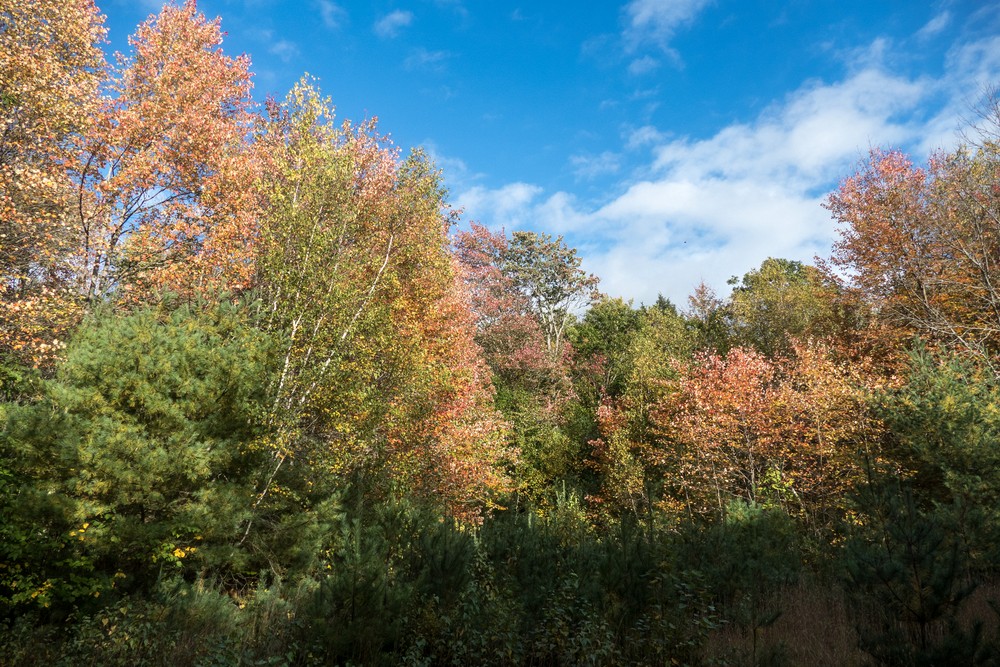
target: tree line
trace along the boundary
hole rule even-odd
[[[313,81],[304,77],[281,101],[253,102],[249,58],[225,55],[219,21],[206,18],[192,1],[167,5],[135,30],[128,53],[105,61],[103,17],[89,0],[0,0],[0,660],[14,664],[995,664],[1000,658],[996,613],[1000,535],[1000,383],[996,368],[1000,343],[1000,107],[990,94],[961,146],[918,165],[900,151],[877,149],[826,200],[839,234],[830,257],[813,265],[774,257],[730,283],[728,296],[701,285],[680,308],[664,298],[642,306],[605,295],[563,238],[462,223],[432,162],[419,149],[404,155],[370,122],[341,121]],[[791,613],[817,604],[840,635],[810,644]]]

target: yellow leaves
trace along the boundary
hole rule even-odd
[[[71,531],[69,534],[70,538],[76,538],[80,541],[85,541],[85,534],[90,525],[90,522],[84,522],[79,529]]]
[[[178,559],[182,559],[193,553],[197,551],[197,547],[192,547],[177,547],[171,552],[174,557]]]
[[[163,543],[156,552],[151,555],[151,559],[154,563],[159,561],[172,562],[176,567],[181,567],[184,559],[190,556],[198,551],[198,547],[189,545],[179,545],[172,543]]]
[[[48,597],[50,592],[54,587],[53,581],[49,579],[44,581],[42,585],[31,592],[28,598],[34,600],[38,598],[43,598],[42,607],[49,607]]]
[[[0,300],[0,346],[16,352],[24,361],[37,368],[49,368],[59,359],[66,345],[65,340],[82,316],[82,306],[74,295],[64,290],[51,289],[44,286],[39,290],[25,294],[18,298]]]
[[[769,361],[749,350],[734,349],[726,357],[704,356],[685,369],[677,382],[679,397],[674,406],[653,407],[654,422],[679,447],[665,451],[662,462],[676,470],[676,484],[685,503],[694,503],[693,511],[710,511],[720,494],[751,498],[759,502],[778,499],[783,503],[797,503],[812,515],[811,505],[839,495],[858,471],[852,456],[855,447],[866,439],[877,439],[879,425],[869,416],[865,392],[855,385],[850,369],[834,363],[831,350],[819,345],[794,347],[795,356],[784,362]]]

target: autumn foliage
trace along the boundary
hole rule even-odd
[[[91,3],[48,3],[34,11],[16,4],[4,9],[3,106],[10,131],[4,134],[2,203],[5,211],[3,333],[6,350],[50,370],[71,330],[87,310],[104,302],[126,309],[178,298],[184,301],[241,297],[259,301],[260,326],[286,341],[272,391],[269,422],[280,427],[271,445],[277,469],[294,460],[330,467],[345,476],[368,474],[384,488],[401,485],[439,503],[455,515],[471,520],[505,483],[504,464],[512,458],[503,441],[503,424],[492,408],[490,378],[473,338],[474,324],[447,237],[452,220],[434,169],[419,152],[404,160],[371,123],[334,125],[331,109],[306,82],[296,88],[285,104],[272,103],[264,116],[253,102],[249,57],[225,55],[219,21],[207,19],[191,1],[168,5],[141,25],[129,40],[130,51],[103,65],[101,17]],[[263,481],[257,503],[275,491]]]
[[[828,207],[839,224],[840,239],[834,246],[833,265],[849,273],[851,287],[867,302],[876,305],[892,323],[929,338],[965,349],[988,360],[997,353],[997,253],[1000,244],[996,225],[1000,195],[995,184],[1000,171],[995,139],[986,141],[979,150],[962,149],[954,153],[933,155],[926,167],[919,167],[899,151],[874,150],[860,171],[848,179],[829,197]]]
[[[821,345],[799,345],[790,359],[770,360],[751,350],[735,347],[725,357],[698,354],[690,364],[680,370],[673,399],[656,414],[654,421],[678,447],[658,462],[676,473],[674,497],[683,503],[685,512],[722,512],[734,497],[752,504],[778,504],[811,520],[832,511],[859,473],[857,451],[875,438],[878,426],[867,409],[864,379],[833,359],[829,349]]]
[[[73,266],[68,257],[76,245],[71,207],[77,196],[71,174],[76,142],[92,128],[100,104],[99,88],[104,76],[102,18],[91,1],[67,2],[57,1],[23,2],[5,0],[0,6],[0,216],[0,271],[3,281],[0,302],[0,349],[33,365],[50,366],[80,314],[73,283]]]
[[[142,300],[152,289],[167,287],[180,291],[228,287],[221,277],[239,285],[240,261],[229,255],[252,238],[253,184],[258,163],[247,158],[251,150],[247,140],[255,122],[250,107],[251,86],[248,57],[231,58],[222,52],[219,20],[208,21],[191,0],[180,6],[169,5],[141,26],[130,39],[131,55],[118,55],[92,132],[83,138],[75,176],[80,192],[77,211],[76,283],[81,295],[92,300],[114,293],[118,298]]]
[[[0,662],[17,664],[762,664],[785,654],[757,652],[800,572],[814,566],[820,592],[843,601],[858,649],[887,664],[985,664],[1000,648],[958,613],[974,582],[1000,577],[998,480],[1000,312],[1000,104],[989,103],[974,142],[920,166],[900,151],[878,149],[826,199],[839,233],[831,258],[810,264],[773,257],[731,282],[729,296],[700,284],[681,310],[661,295],[652,306],[604,296],[564,238],[466,223],[449,202],[442,175],[422,149],[403,152],[371,120],[343,120],[307,75],[282,99],[254,100],[250,58],[226,55],[220,21],[203,15],[194,0],[169,3],[135,30],[126,53],[105,60],[103,18],[90,0],[0,0],[0,397]],[[718,648],[738,635],[747,640],[731,652]]]

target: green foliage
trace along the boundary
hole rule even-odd
[[[750,638],[750,664],[758,664],[762,649],[760,632],[774,623],[782,613],[778,593],[796,581],[802,570],[800,537],[791,518],[781,509],[766,508],[740,500],[729,502],[724,520],[705,527],[704,531],[690,536],[682,545],[683,557],[686,561],[701,563],[698,569],[708,590],[712,592],[721,617],[725,622],[733,624]]]
[[[927,660],[939,650],[943,630],[945,639],[957,632],[956,614],[961,603],[973,591],[967,576],[966,549],[953,512],[948,508],[929,509],[920,506],[912,487],[873,471],[869,483],[858,491],[857,502],[859,519],[846,546],[844,556],[848,585],[854,596],[856,613],[862,620],[861,647],[884,665],[938,664]]]
[[[580,268],[582,261],[576,254],[576,250],[568,247],[561,237],[554,239],[549,235],[523,231],[514,232],[502,259],[502,272],[510,278],[514,287],[527,298],[544,334],[548,353],[553,358],[558,358],[562,352],[563,336],[574,315],[574,311],[590,303],[596,296],[597,278],[586,273]]]
[[[911,473],[914,490],[924,500],[959,508],[957,517],[964,532],[969,533],[973,542],[970,547],[977,562],[983,567],[996,567],[1000,562],[997,540],[1000,535],[1000,390],[996,376],[968,353],[936,356],[919,347],[912,357],[912,369],[906,383],[900,389],[883,397],[880,410],[894,437],[892,455]]]
[[[28,367],[12,356],[2,356],[0,362],[0,404],[19,403],[34,398],[39,390],[39,382],[41,375],[37,369]]]
[[[756,269],[746,273],[738,284],[735,277],[728,282],[734,287],[728,308],[732,320],[733,336],[737,345],[750,346],[769,357],[791,352],[791,339],[831,334],[834,317],[832,288],[824,284],[820,272],[814,267],[791,260],[768,258]]]
[[[621,394],[632,369],[630,349],[641,325],[641,313],[621,299],[604,297],[592,305],[583,318],[569,333],[578,360],[591,361],[601,372],[597,389],[613,396]],[[592,404],[596,404],[598,397],[591,397]]]
[[[100,22],[92,3],[33,2],[16,10],[51,27],[59,17],[79,19],[56,50],[15,43],[13,89],[0,91],[0,108],[13,109],[42,72],[78,71],[80,80],[12,125],[16,168],[0,204],[8,279],[0,373],[0,665],[610,665],[781,664],[785,646],[769,637],[781,618],[783,593],[803,574],[804,536],[811,529],[815,570],[843,567],[861,644],[873,660],[889,665],[996,664],[1000,657],[994,628],[967,608],[974,585],[1000,572],[1000,384],[996,371],[995,283],[968,244],[993,252],[995,205],[995,135],[979,149],[935,158],[929,177],[895,153],[875,153],[869,174],[846,181],[829,206],[851,229],[837,246],[834,264],[856,269],[856,296],[818,268],[774,258],[742,276],[727,300],[699,285],[683,313],[661,296],[651,308],[600,296],[575,251],[544,233],[515,232],[510,239],[475,225],[451,247],[446,235],[458,216],[446,203],[442,177],[421,150],[404,159],[374,125],[334,122],[332,106],[305,79],[262,120],[249,115],[246,61],[195,45],[194,36],[217,39],[219,26],[198,15],[193,2],[169,7],[136,37],[136,60],[156,76],[124,80],[117,104],[97,110]],[[144,85],[186,72],[208,87],[208,114],[183,104],[194,125],[184,150],[144,160],[173,141],[131,141],[162,120],[184,124],[177,100]],[[875,322],[886,315],[966,353],[917,350],[906,378],[890,368],[884,330],[862,321],[862,311]],[[62,141],[89,127],[86,145],[99,148],[75,181],[84,197],[68,198]],[[849,513],[839,500],[863,468],[855,446],[888,472],[871,472]],[[87,243],[71,253],[63,200],[76,200]],[[168,67],[183,49],[216,58],[214,67]],[[122,307],[157,301],[156,307],[114,312],[78,296],[112,297]],[[901,210],[927,233],[907,239],[892,222]],[[875,384],[880,387],[877,425],[861,407]],[[170,201],[145,196],[165,177],[175,177]],[[246,292],[242,303],[220,293],[192,303],[221,283]],[[121,170],[94,169],[114,146],[121,147]],[[734,652],[712,650],[736,633],[744,644]],[[171,285],[185,296],[159,298],[152,285]],[[117,117],[141,101],[156,113]],[[63,343],[88,308],[93,308],[64,352]],[[735,484],[761,503],[733,500]]]
[[[224,577],[235,583],[269,569],[268,563],[282,563],[280,573],[311,568],[317,559],[316,510],[331,511],[321,498],[306,498],[308,482],[284,475],[285,493],[262,501],[255,492],[274,464],[266,415],[266,389],[271,372],[273,341],[247,324],[243,309],[223,302],[215,305],[189,305],[170,310],[168,305],[123,316],[94,317],[72,341],[57,377],[44,383],[42,398],[30,404],[7,407],[7,421],[0,445],[9,464],[4,475],[17,489],[7,487],[1,498],[5,508],[2,587],[4,604],[10,609],[34,605],[45,607],[109,595],[115,591],[146,590],[161,574],[198,573]],[[271,529],[256,539],[245,540],[247,523],[255,518]]]

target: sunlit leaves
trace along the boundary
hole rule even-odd
[[[500,465],[505,456],[501,426],[492,409],[489,378],[473,339],[474,325],[464,288],[458,280],[446,237],[450,220],[436,172],[420,152],[399,162],[395,148],[376,133],[374,122],[356,126],[334,123],[332,108],[307,81],[296,86],[283,106],[274,106],[264,139],[273,167],[264,177],[266,204],[256,248],[254,280],[266,326],[286,336],[282,365],[273,390],[273,418],[317,435],[326,442],[325,450],[311,453],[317,464],[369,480],[384,490],[393,483],[406,485],[410,492],[436,499],[458,516],[473,517],[492,491],[505,485]],[[304,456],[293,448],[286,455]]]
[[[750,503],[777,504],[802,512],[807,518],[836,506],[837,493],[842,493],[858,468],[857,451],[878,438],[878,424],[869,416],[863,377],[836,361],[827,347],[798,345],[789,361],[770,360],[751,350],[736,347],[724,357],[708,354],[697,355],[690,365],[681,366],[675,392],[661,406],[654,419],[678,448],[662,451],[662,462],[676,471],[675,496],[690,512],[722,512],[731,498],[742,498]]]
[[[827,205],[840,225],[840,240],[834,245],[833,264],[848,273],[850,284],[891,323],[932,339],[958,345],[990,360],[997,352],[1000,333],[997,251],[1000,246],[997,222],[1000,217],[1000,191],[995,187],[1000,168],[995,142],[986,141],[978,148],[962,148],[953,153],[934,155],[926,168],[917,167],[901,152],[873,150],[867,162],[829,198]],[[997,119],[993,119],[986,136],[995,136]]]
[[[73,244],[70,210],[73,194],[68,171],[73,140],[90,127],[99,102],[98,87],[103,75],[103,55],[99,46],[104,36],[103,20],[91,1],[78,0],[43,0],[28,2],[4,0],[0,4],[0,274],[3,294],[0,300],[0,347],[31,365],[49,366],[77,317],[78,306],[66,285],[69,271],[65,256]]]
[[[191,0],[180,6],[169,4],[139,28],[130,40],[131,55],[118,55],[97,122],[80,147],[78,174],[80,193],[76,212],[77,242],[74,252],[76,288],[90,300],[116,294],[140,301],[145,297],[128,293],[160,286],[188,290],[231,270],[233,261],[224,254],[248,240],[249,233],[232,230],[247,223],[243,216],[254,175],[254,164],[247,161],[247,136],[251,129],[249,60],[245,56],[233,59],[222,52],[219,20],[208,21]],[[218,238],[229,240],[230,247],[220,246]],[[191,273],[207,263],[210,270]],[[181,262],[194,262],[194,266],[181,268]]]

